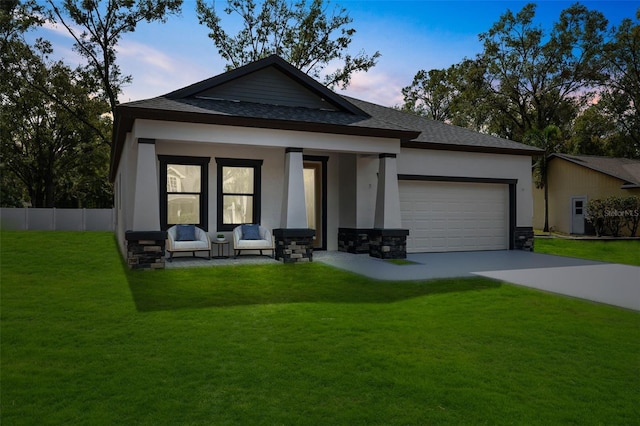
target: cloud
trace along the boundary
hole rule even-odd
[[[117,56],[124,61],[130,60],[134,60],[148,66],[168,72],[174,72],[176,64],[172,57],[154,48],[147,44],[136,42],[129,40],[122,40],[116,48]]]
[[[402,77],[394,73],[388,72],[382,69],[374,68],[367,72],[360,72],[352,76],[351,82],[347,89],[338,93],[385,106],[392,106],[401,105],[403,101],[401,90],[406,84],[403,81]]]
[[[123,74],[133,76],[133,81],[131,85],[123,88],[121,101],[126,102],[155,97],[172,91],[212,76],[211,70],[197,62],[198,58],[186,57],[173,53],[171,56],[144,43],[123,40],[117,48],[118,60]]]

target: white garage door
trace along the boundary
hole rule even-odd
[[[402,226],[410,231],[407,241],[407,249],[408,253],[425,252],[492,250],[508,249],[508,205],[508,184],[496,184],[412,181],[399,181]]]

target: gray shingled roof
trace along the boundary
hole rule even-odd
[[[123,104],[126,108],[143,108],[148,110],[169,111],[196,114],[201,114],[288,121],[319,124],[403,131],[416,131],[400,124],[379,119],[374,116],[355,115],[347,112],[283,106],[246,102],[241,102],[194,97],[190,97],[179,99],[172,99],[162,96],[160,97]]]
[[[597,156],[583,155],[553,154],[551,158],[555,157],[560,158],[619,179],[624,182],[623,186],[629,188],[640,187],[640,160],[621,158]]]
[[[349,97],[341,96],[346,100],[369,115],[365,116],[352,114],[348,112],[311,109],[300,107],[293,107],[192,97],[177,99],[161,96],[156,98],[126,103],[121,106],[130,109],[140,109],[194,114],[261,119],[305,123],[410,132],[419,133],[418,137],[411,140],[412,146],[430,148],[483,151],[490,150],[510,152],[537,153],[538,149],[530,146],[452,125]]]
[[[420,135],[412,141],[431,145],[436,144],[445,146],[452,145],[461,147],[490,148],[508,150],[542,151],[534,147],[502,138],[485,134],[468,129],[408,113],[349,97],[344,97],[349,101],[367,113],[380,119],[408,128],[419,131]]]

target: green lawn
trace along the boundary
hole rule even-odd
[[[640,313],[540,292],[480,278],[409,282],[380,282],[333,269],[322,264],[274,265],[129,272],[123,265],[110,233],[2,232],[1,237],[1,315],[0,376],[1,424],[6,425],[75,424],[216,425],[233,424],[334,425],[515,424],[637,424],[640,414]]]
[[[608,262],[626,264],[640,266],[640,240],[575,240],[560,238],[536,238],[535,243],[535,252],[566,256]]]

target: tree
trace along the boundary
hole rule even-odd
[[[619,27],[613,30],[612,40],[605,46],[606,70],[611,77],[600,93],[601,97],[598,105],[617,127],[617,138],[612,142],[616,155],[631,158],[640,158],[640,7],[636,13],[636,22],[629,19],[624,19]]]
[[[305,0],[289,3],[285,0],[265,0],[258,9],[255,0],[228,0],[224,13],[228,15],[234,14],[240,17],[243,28],[234,36],[230,36],[223,28],[219,14],[215,11],[215,5],[209,6],[202,0],[197,0],[196,8],[200,24],[204,24],[211,30],[209,34],[220,54],[227,62],[227,69],[230,70],[271,55],[277,54],[302,71],[316,78],[331,65],[341,63],[339,68],[325,76],[324,83],[330,87],[340,86],[346,89],[353,74],[360,71],[366,71],[374,66],[381,54],[376,51],[372,56],[368,56],[362,51],[355,56],[347,52],[356,30],[350,26],[352,20],[345,9],[337,7],[330,12],[329,7],[323,0],[313,0],[309,3]]]
[[[483,79],[484,67],[481,60],[464,59],[461,63],[453,65],[447,69],[426,71],[422,70],[418,71],[414,77],[412,84],[402,89],[404,100],[403,110],[426,117],[479,131],[485,131],[491,111],[486,106],[485,98],[489,92]]]
[[[74,197],[73,184],[82,184],[95,174],[96,163],[105,162],[109,147],[101,143],[91,128],[87,127],[65,108],[31,85],[14,85],[4,98],[0,129],[2,148],[2,162],[6,169],[22,182],[33,207],[53,207],[59,205],[62,193],[67,192],[67,199],[77,198],[76,202],[67,203],[76,206],[92,202],[84,197]],[[38,74],[33,76],[40,79],[39,85],[47,87],[47,91],[74,109],[83,109],[87,116],[93,116],[94,127],[110,127],[111,121],[103,116],[109,107],[98,98],[92,97],[91,92],[71,69],[60,62],[48,64],[43,60]],[[106,182],[106,172],[96,177]],[[13,80],[14,84],[19,84],[20,80]],[[93,168],[92,174],[87,170]]]
[[[534,182],[537,188],[544,189],[545,214],[544,227],[543,232],[549,232],[548,205],[548,184],[549,156],[559,150],[561,146],[561,142],[560,138],[561,134],[560,130],[557,126],[549,125],[542,130],[535,128],[529,130],[524,139],[524,142],[544,150],[544,154],[539,157],[535,162],[534,167]]]
[[[64,197],[67,205],[92,204],[111,205],[111,192],[104,169],[107,163],[109,146],[101,141],[98,134],[109,134],[112,120],[104,114],[109,111],[108,105],[94,95],[93,86],[85,81],[85,74],[78,70],[72,70],[60,61],[51,63],[47,56],[52,53],[50,44],[39,39],[33,47],[26,43],[23,36],[25,31],[42,23],[42,9],[33,1],[21,3],[15,1],[3,4],[0,17],[2,44],[0,51],[1,76],[0,81],[0,164],[2,172],[2,184],[12,186],[2,190],[2,205],[19,206],[29,201],[33,207],[50,207],[58,205]],[[73,187],[86,186],[89,181],[103,181],[100,193],[85,197]]]
[[[549,35],[539,26],[534,25],[535,4],[528,4],[517,14],[508,11],[486,32],[479,36],[485,48],[481,56],[486,68],[484,78],[490,91],[486,100],[496,113],[490,124],[490,131],[513,140],[521,141],[526,133],[533,128],[542,129],[554,123],[570,124],[580,109],[592,96],[591,90],[605,81],[602,54],[607,23],[601,12],[589,10],[577,3],[562,12]]]
[[[412,84],[402,89],[404,100],[403,110],[407,111],[439,121],[449,121],[452,117],[451,106],[455,98],[458,94],[451,79],[453,72],[453,67],[446,69],[433,69],[429,71],[420,70],[414,77]]]
[[[605,156],[610,155],[615,155],[614,151],[611,146],[616,134],[616,125],[609,115],[605,114],[600,105],[594,104],[585,109],[576,119],[573,124],[572,133],[569,142],[569,152],[576,154]]]
[[[127,33],[134,32],[138,24],[143,21],[149,22],[156,21],[165,22],[169,14],[179,13],[183,0],[65,0],[61,9],[54,0],[46,0],[53,14],[75,40],[74,49],[87,60],[86,70],[87,76],[95,79],[95,84],[101,89],[97,92],[109,103],[112,113],[118,103],[118,96],[121,92],[123,86],[131,82],[131,76],[123,75],[116,61],[116,47],[122,36]]]

